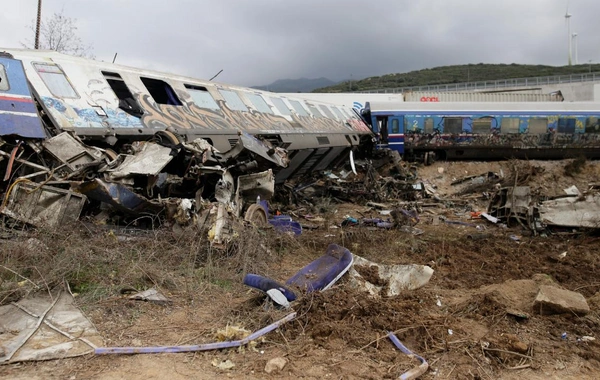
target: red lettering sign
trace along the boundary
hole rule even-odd
[[[421,103],[422,102],[439,102],[439,98],[437,97],[426,97],[424,96],[420,98]]]

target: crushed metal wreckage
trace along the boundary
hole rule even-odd
[[[592,187],[588,192],[580,193],[576,187],[565,189],[565,195],[550,198],[540,196],[534,198],[528,186],[517,186],[508,188],[501,188],[493,196],[488,207],[488,214],[505,223],[516,222],[536,233],[540,233],[546,230],[560,231],[562,229],[600,229],[600,193]]]
[[[35,153],[26,159],[17,158],[22,165],[14,173],[19,175],[6,191],[1,213],[19,221],[38,226],[46,225],[55,226],[78,219],[86,200],[109,206],[129,217],[158,216],[164,214],[167,219],[179,224],[189,224],[196,218],[196,214],[215,215],[216,220],[210,234],[213,241],[219,245],[231,238],[226,231],[228,218],[240,218],[246,209],[246,220],[260,224],[266,224],[266,213],[253,205],[257,198],[268,200],[273,196],[275,180],[271,167],[286,167],[288,163],[286,150],[272,147],[268,141],[262,141],[245,132],[240,133],[238,142],[232,149],[224,153],[219,152],[205,140],[197,139],[189,143],[171,145],[158,141],[133,142],[126,153],[116,155],[112,152],[88,146],[75,136],[64,132],[35,146]],[[21,157],[24,153],[18,144],[15,157]],[[213,191],[216,202],[205,201]],[[41,184],[31,181],[37,177],[45,177]],[[29,174],[30,167],[38,172]]]
[[[355,153],[364,153],[372,147],[373,133],[364,122],[351,108],[246,88],[74,57],[50,51],[19,49],[0,49],[0,100],[0,192],[3,196],[0,211],[6,221],[38,226],[60,226],[86,215],[101,223],[149,226],[164,223],[205,228],[212,243],[222,245],[236,235],[232,224],[243,221],[260,225],[277,224],[278,228],[299,230],[291,220],[269,217],[265,202],[273,197],[276,185],[311,172],[335,169]]]

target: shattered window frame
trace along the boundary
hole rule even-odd
[[[289,100],[290,103],[298,115],[303,116],[310,116],[310,115],[307,110],[303,107],[301,102],[298,100]]]
[[[79,95],[62,69],[59,65],[53,63],[43,62],[31,62],[32,66],[52,95],[58,98],[79,99]]]
[[[273,104],[274,104],[276,108],[282,115],[287,116],[291,116],[292,112],[289,108],[285,103],[282,98],[275,97],[271,97],[270,99]]]
[[[254,93],[246,93],[244,94],[256,109],[258,111],[262,113],[271,114],[273,114],[273,111],[265,100],[261,95]]]
[[[157,104],[173,106],[182,106],[183,104],[179,98],[179,97],[171,85],[167,82],[161,79],[154,78],[148,77],[140,76],[140,80],[152,98]]]
[[[202,108],[214,110],[222,110],[218,104],[212,95],[206,87],[186,84],[184,86],[190,95],[195,105]]]
[[[6,91],[10,90],[10,84],[8,80],[8,77],[6,73],[6,69],[5,69],[4,65],[0,64],[0,91]]]
[[[230,90],[222,89],[218,89],[219,93],[223,96],[226,105],[229,109],[233,111],[237,111],[248,112],[248,108],[247,107],[237,92]]]

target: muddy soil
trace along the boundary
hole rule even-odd
[[[298,316],[252,345],[243,348],[193,353],[93,356],[0,366],[0,377],[16,379],[208,379],[219,378],[246,379],[391,379],[418,365],[418,361],[399,352],[386,336],[392,331],[410,350],[428,360],[429,368],[421,379],[600,379],[600,237],[592,233],[533,236],[519,226],[501,227],[482,220],[470,220],[470,211],[484,211],[487,190],[462,193],[474,183],[450,184],[455,178],[492,171],[509,176],[517,163],[524,182],[547,195],[557,195],[572,184],[585,191],[591,183],[600,182],[600,165],[589,163],[578,173],[564,174],[565,161],[525,163],[513,161],[497,163],[439,163],[419,170],[419,176],[436,187],[440,198],[468,200],[468,205],[450,202],[423,210],[420,223],[421,235],[396,230],[321,228],[304,232],[300,237],[277,236],[271,230],[254,236],[259,254],[230,256],[214,252],[209,265],[200,259],[190,271],[178,272],[173,245],[144,242],[142,249],[136,240],[105,241],[110,250],[135,251],[147,280],[135,285],[158,286],[173,302],[167,306],[128,300],[112,288],[101,294],[82,293],[75,298],[105,339],[105,346],[135,346],[190,345],[213,342],[219,329],[234,325],[253,332],[295,311]],[[254,272],[283,282],[303,266],[324,253],[328,244],[334,242],[371,261],[386,264],[423,264],[435,269],[428,285],[392,298],[371,297],[361,290],[351,288],[344,277],[328,291],[301,295],[289,311],[276,308],[257,292],[240,284],[245,273]],[[588,300],[591,310],[585,317],[572,314],[540,315],[531,307],[540,285],[550,284],[580,293]],[[341,222],[345,215],[377,214],[359,204],[342,204],[326,217],[332,224]],[[283,369],[269,374],[264,371],[268,360],[280,357],[288,362]],[[480,226],[458,225],[434,222],[438,215]],[[131,278],[110,280],[120,285],[132,279],[133,269],[117,273]],[[188,279],[202,272],[204,277],[193,287]],[[228,370],[218,367],[228,360],[235,365]],[[160,266],[141,265],[157,258]],[[46,244],[60,248],[61,241]],[[152,259],[143,255],[151,249]],[[541,169],[527,171],[532,165]],[[11,243],[2,240],[3,248]]]

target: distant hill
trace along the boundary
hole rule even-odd
[[[338,83],[322,77],[321,78],[311,79],[306,78],[294,79],[285,79],[277,80],[269,85],[255,86],[252,88],[276,92],[310,92],[318,88],[336,85],[334,84]]]
[[[495,80],[544,76],[565,75],[600,71],[600,64],[583,64],[571,66],[554,66],[510,64],[486,64],[481,63],[475,64],[445,66],[419,70],[405,73],[389,74],[349,82],[347,81],[314,90],[313,92],[336,92],[361,91],[388,88],[393,88],[419,86]]]

